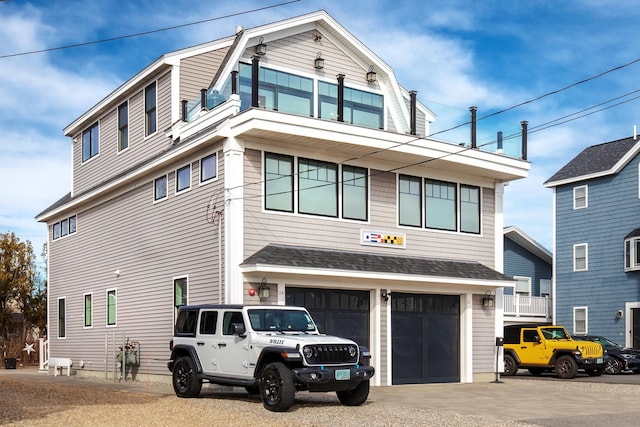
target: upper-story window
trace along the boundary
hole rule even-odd
[[[524,296],[531,296],[531,277],[514,276],[516,283],[514,291],[515,293]]]
[[[180,168],[176,171],[176,193],[178,193],[187,190],[191,187],[191,165],[187,165]]]
[[[379,129],[384,128],[384,104],[382,95],[356,89],[344,87],[344,105],[343,118],[345,122],[358,125]],[[320,118],[331,120],[337,120],[337,99],[338,85],[320,81],[318,84],[318,113]]]
[[[68,235],[76,233],[76,216],[74,215],[53,224],[53,240],[55,240]]]
[[[265,153],[265,209],[289,212],[293,212],[293,157],[274,153]]]
[[[167,188],[168,182],[167,175],[154,179],[154,201],[159,201],[167,198]]]
[[[573,271],[588,271],[588,244],[584,243],[582,244],[577,244],[573,246]]]
[[[337,217],[338,195],[337,188],[337,164],[307,159],[300,158],[298,162],[298,172],[299,204],[298,208],[300,213]]]
[[[144,91],[145,101],[145,136],[148,136],[156,132],[157,128],[157,98],[156,94],[157,90],[157,86],[156,82],[154,82],[147,86]]]
[[[624,244],[624,259],[625,271],[633,271],[640,270],[640,229],[637,229],[625,237]]]
[[[423,219],[426,228],[441,230],[480,234],[481,214],[480,204],[481,196],[480,187],[405,175],[398,175],[398,203],[399,225],[422,227]],[[424,199],[422,196],[424,187]]]
[[[577,335],[586,335],[588,332],[588,307],[573,307],[573,333]]]
[[[129,120],[128,113],[128,102],[125,102],[118,107],[118,151],[121,151],[127,149],[129,144],[129,129],[128,124]]]
[[[99,126],[97,122],[90,127],[82,132],[82,161],[84,162],[95,156],[99,155]]]
[[[587,184],[582,186],[574,187],[573,190],[573,203],[574,209],[580,209],[588,207],[588,188]]]
[[[213,180],[217,177],[217,153],[214,153],[202,158],[200,161],[200,182],[203,183]]]
[[[361,220],[367,220],[368,214],[368,182],[367,169],[352,166],[342,165],[342,201],[343,199],[342,214],[343,218]]]

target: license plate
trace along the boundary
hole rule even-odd
[[[340,370],[336,370],[335,373],[335,379],[338,380],[350,380],[350,370],[348,369],[344,369]]]
[[[597,364],[602,364],[603,362],[603,358],[598,358],[597,360]]]

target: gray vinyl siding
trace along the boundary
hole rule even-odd
[[[624,345],[625,335],[625,321],[614,318],[617,310],[624,309],[626,302],[639,302],[638,272],[624,273],[624,236],[640,226],[637,214],[640,210],[640,200],[638,196],[638,156],[617,174],[563,186],[556,187],[556,296],[557,300],[556,321],[569,329],[573,329],[573,307],[588,306],[588,330],[590,334],[604,335]],[[588,271],[573,272],[573,244],[588,243]],[[573,187],[588,184],[588,208],[573,210]]]
[[[496,355],[495,336],[495,310],[490,310],[484,309],[482,301],[482,295],[473,295],[472,326],[472,347],[473,369],[473,373],[480,373],[495,372],[495,359]]]
[[[157,79],[157,132],[145,138],[144,88],[155,80],[151,79],[140,86],[129,98],[129,149],[118,152],[117,137],[118,133],[117,120],[117,107],[128,99],[124,97],[99,119],[99,154],[95,157],[86,162],[82,163],[82,131],[75,137],[78,141],[73,143],[73,194],[76,195],[107,181],[122,172],[166,149],[168,141],[164,131],[171,126],[171,73],[166,73]],[[87,125],[93,125],[94,121]]]
[[[245,216],[252,221],[245,221],[245,237],[244,254],[246,258],[268,244],[273,243],[320,247],[408,256],[416,256],[445,259],[478,261],[492,268],[495,264],[494,246],[493,242],[495,225],[494,190],[487,188],[482,189],[483,235],[468,235],[461,233],[441,232],[424,229],[397,226],[396,197],[396,174],[370,170],[370,222],[354,221],[305,215],[272,212],[263,210],[261,152],[256,150],[245,150],[245,183],[261,183],[244,187],[244,202]],[[360,229],[373,229],[393,233],[406,233],[406,249],[365,246],[360,244]]]
[[[200,95],[200,90],[209,88],[216,73],[229,49],[229,47],[222,49],[197,55],[183,59],[180,63],[180,100],[189,100],[199,99]],[[229,76],[221,76],[223,80]]]
[[[540,296],[540,279],[546,279],[551,280],[552,274],[552,267],[550,263],[546,262],[539,257],[528,251],[508,238],[504,236],[504,274],[511,276],[531,277],[531,296]],[[513,294],[513,288],[505,288],[505,294]]]
[[[50,242],[49,255],[52,260],[49,271],[50,289],[49,298],[55,302],[59,296],[67,296],[67,332],[65,340],[51,339],[50,350],[52,357],[70,357],[75,361],[84,360],[86,370],[104,371],[104,351],[105,333],[111,340],[114,331],[118,337],[123,333],[132,340],[140,342],[141,354],[145,369],[151,373],[167,374],[166,361],[169,357],[168,344],[173,332],[173,278],[188,276],[188,303],[218,302],[218,244],[224,237],[218,236],[218,228],[207,220],[207,206],[211,198],[222,193],[223,178],[219,170],[219,180],[199,187],[199,159],[214,151],[210,148],[191,157],[192,189],[175,195],[175,169],[188,163],[184,161],[177,162],[158,172],[139,179],[123,193],[106,196],[87,209],[77,211],[78,226],[76,234]],[[108,289],[117,289],[117,327],[106,327],[106,293]],[[153,204],[153,178],[168,173],[169,188],[167,200]],[[83,328],[83,293],[93,292],[93,328]],[[48,314],[52,332],[57,329],[57,309]],[[117,269],[120,273],[119,278],[114,274]]]

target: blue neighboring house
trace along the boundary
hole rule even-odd
[[[503,229],[504,241],[504,274],[515,277],[516,283],[515,288],[504,288],[504,323],[509,324],[534,322],[539,323],[551,323],[551,307],[552,295],[551,291],[553,254],[521,230],[514,226],[508,226]]]
[[[556,323],[564,324],[575,334],[603,335],[625,346],[640,347],[640,155],[640,141],[635,136],[588,147],[579,154],[545,182],[545,186],[554,190],[554,216],[555,256],[554,275],[555,315]]]

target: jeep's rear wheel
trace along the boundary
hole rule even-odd
[[[185,398],[189,398],[198,396],[201,390],[202,384],[201,380],[198,379],[194,363],[190,357],[181,357],[174,363],[172,382],[175,393],[178,397]]]
[[[578,366],[575,360],[570,356],[566,355],[558,358],[555,364],[555,371],[559,378],[565,379],[569,379],[574,378],[577,374],[578,370]]]
[[[518,369],[515,359],[511,355],[507,354],[505,355],[504,356],[504,371],[503,375],[507,376],[511,376],[515,375]]]
[[[622,370],[623,364],[622,366],[622,361],[614,357],[607,357],[605,363],[605,372],[610,375],[615,375],[619,374]]]
[[[367,400],[369,393],[370,388],[368,379],[359,383],[357,387],[351,390],[345,391],[337,391],[336,393],[339,400],[343,405],[348,406],[360,406]]]
[[[294,402],[295,392],[295,387],[292,373],[283,363],[275,362],[267,365],[262,374],[260,384],[260,392],[263,404],[266,409],[276,412],[283,412],[288,410]]]

